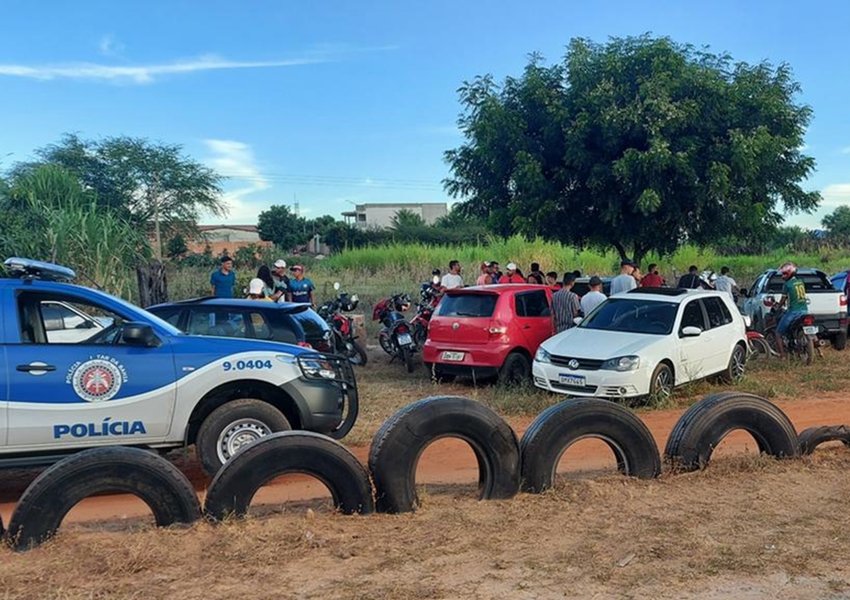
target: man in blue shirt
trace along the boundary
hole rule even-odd
[[[312,292],[315,288],[312,281],[308,278],[304,278],[304,268],[299,265],[295,265],[290,268],[290,271],[293,275],[293,279],[290,279],[289,286],[289,291],[292,302],[314,304]]]
[[[221,267],[210,275],[210,283],[212,287],[212,295],[216,297],[225,298],[233,298],[236,279],[232,260],[229,256],[226,255],[221,257]]]

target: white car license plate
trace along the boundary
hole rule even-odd
[[[464,360],[465,353],[463,352],[444,351],[441,356],[442,360],[446,361],[459,362]]]
[[[407,346],[412,344],[412,338],[410,334],[402,333],[398,333],[398,342],[400,345]]]
[[[561,373],[559,376],[559,381],[561,384],[573,386],[578,387],[585,387],[586,381],[584,376],[579,376]]]
[[[818,327],[816,326],[804,326],[803,329],[805,334],[811,336],[817,335],[818,331]]]

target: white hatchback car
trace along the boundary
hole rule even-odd
[[[669,396],[675,386],[710,376],[719,376],[730,382],[743,376],[748,352],[744,319],[727,294],[713,291],[660,288],[640,288],[610,298],[601,304],[577,326],[548,339],[539,347],[533,363],[533,377],[535,385],[550,391],[575,396],[592,396],[616,399],[646,396],[660,399]]]

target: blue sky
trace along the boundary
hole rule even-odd
[[[803,90],[801,100],[814,108],[814,119],[807,133],[806,151],[817,159],[818,171],[806,185],[824,193],[824,207],[814,215],[793,216],[788,222],[814,228],[825,213],[850,200],[850,66],[845,39],[850,27],[850,2],[834,0],[805,4],[787,1],[648,2],[611,0],[607,2],[539,1],[320,2],[183,0],[59,1],[2,0],[0,23],[0,160],[3,166],[32,157],[33,149],[57,141],[65,131],[92,138],[123,134],[182,144],[190,155],[233,177],[226,183],[232,222],[254,223],[258,212],[272,204],[292,204],[295,194],[305,216],[339,215],[353,203],[449,201],[439,182],[449,174],[441,155],[463,141],[454,125],[460,109],[456,91],[463,81],[490,72],[498,79],[520,73],[529,52],[539,51],[551,61],[560,59],[569,40],[578,36],[604,42],[608,37],[650,33],[730,53],[736,60],[789,62]]]

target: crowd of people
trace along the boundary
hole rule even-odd
[[[315,287],[312,281],[306,277],[304,267],[300,265],[293,265],[287,270],[286,260],[278,259],[273,264],[271,268],[266,265],[261,265],[255,277],[250,280],[245,296],[249,299],[271,301],[286,301],[311,304],[315,306],[313,294]],[[220,258],[220,267],[211,273],[210,282],[213,296],[221,298],[235,298],[236,276],[231,258],[225,255]]]
[[[514,261],[507,263],[502,273],[499,261],[485,261],[480,264],[480,273],[473,285],[510,284],[528,283],[551,286],[554,290],[552,306],[556,329],[560,332],[573,326],[576,318],[588,314],[607,297],[603,290],[603,279],[597,275],[591,276],[587,282],[588,291],[581,295],[573,291],[577,280],[582,275],[580,270],[568,271],[559,279],[556,271],[543,272],[539,263],[532,263],[526,276]],[[609,296],[634,289],[668,287],[666,280],[660,275],[658,263],[649,264],[645,275],[634,261],[625,258],[620,264],[620,272],[610,280]],[[727,293],[734,299],[738,291],[737,284],[731,275],[729,267],[722,266],[719,277],[711,271],[701,273],[696,265],[691,265],[686,273],[679,278],[676,287],[688,289],[714,289]],[[431,273],[440,278],[439,284],[442,289],[450,289],[466,287],[462,276],[462,267],[458,259],[449,262],[449,271],[444,275],[437,268]]]

